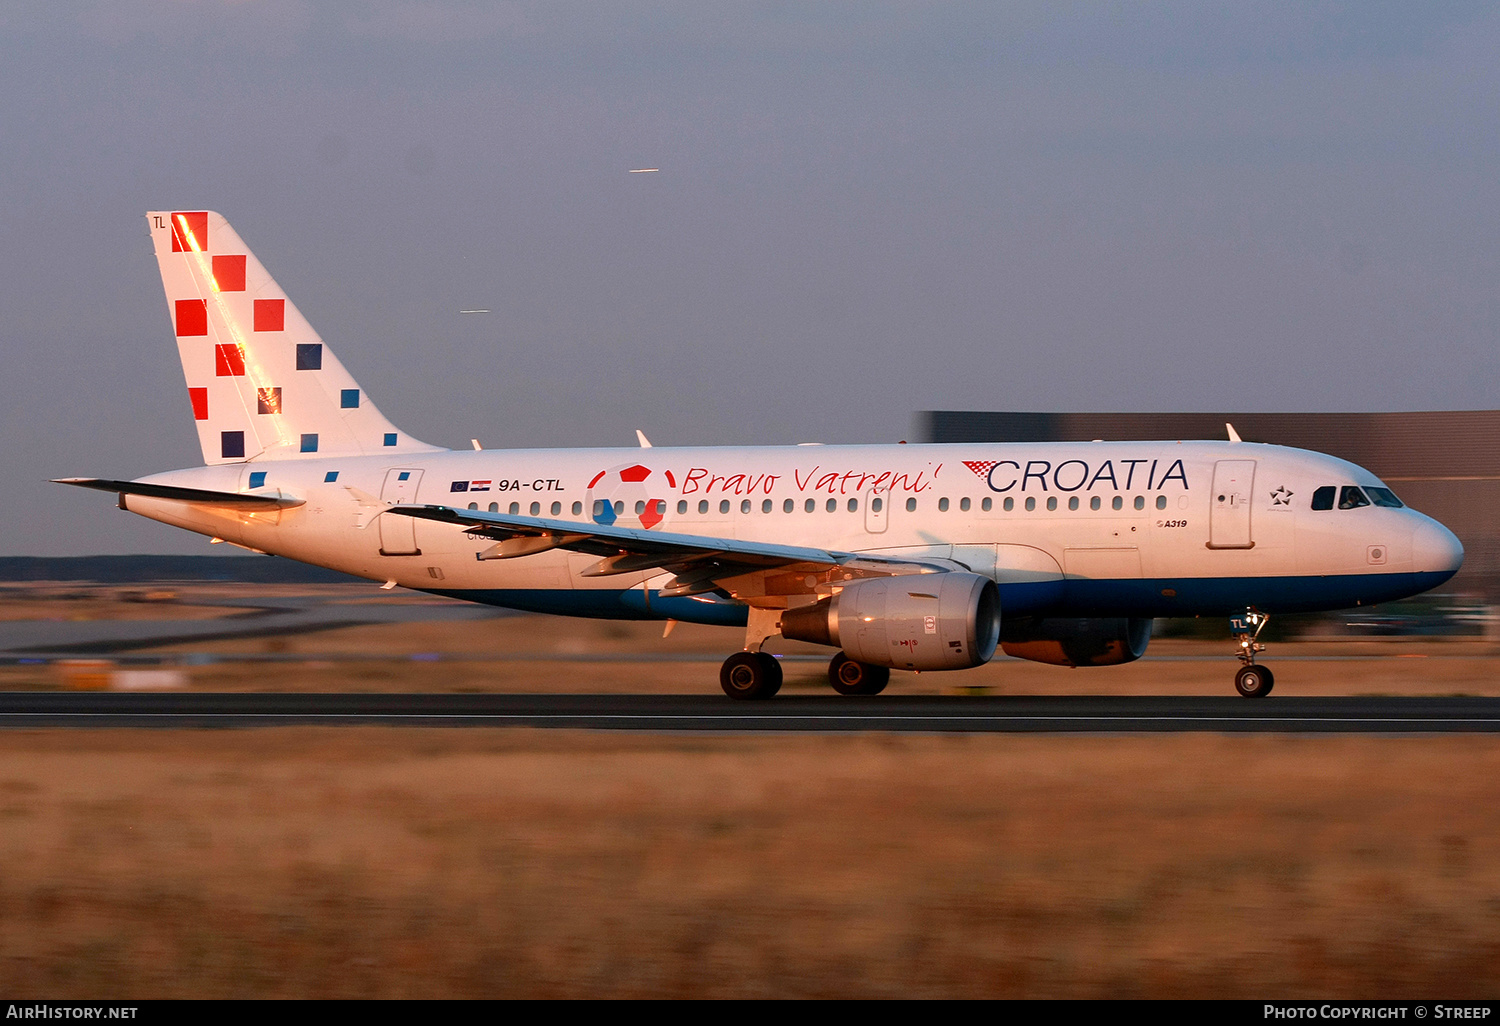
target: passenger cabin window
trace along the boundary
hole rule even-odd
[[[969,497],[965,497],[960,499],[960,509],[962,512],[966,512],[970,511],[971,505],[971,501]]]
[[[1372,500],[1376,506],[1390,508],[1404,508],[1404,504],[1394,494],[1390,489],[1382,487],[1365,487],[1365,492]]]
[[[938,508],[940,512],[947,512],[949,509],[949,499],[946,497],[941,497],[938,502]]]
[[[571,509],[574,516],[582,515],[582,503],[575,501],[572,505]]]
[[[1370,505],[1369,500],[1357,486],[1343,486],[1340,491],[1339,506],[1340,510],[1354,509]]]
[[[720,501],[719,508],[719,514],[728,514],[731,508],[731,504],[729,500],[725,499]]]
[[[906,502],[906,508],[908,512],[914,512],[917,507],[917,500],[914,498],[908,498]]]
[[[1321,486],[1314,491],[1310,508],[1315,511],[1332,510],[1336,491],[1335,486]]]
[[[677,507],[677,511],[679,515],[687,514],[688,504],[687,500],[679,500]]]
[[[707,514],[709,511],[709,504],[708,500],[700,500],[698,504],[698,508],[697,510],[699,514]]]
[[[987,512],[991,511],[993,505],[991,497],[985,497],[981,503],[981,507],[982,511]]]

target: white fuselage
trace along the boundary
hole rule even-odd
[[[241,513],[130,494],[121,503],[132,512],[246,547],[402,586],[526,609],[594,616],[670,618],[716,623],[744,623],[744,606],[715,595],[663,599],[654,592],[670,575],[657,570],[607,577],[579,576],[598,556],[559,549],[508,559],[477,559],[493,542],[452,525],[381,513],[389,503],[432,504],[720,538],[954,561],[997,582],[1006,615],[1089,616],[1182,616],[1222,614],[1252,606],[1268,612],[1338,608],[1414,595],[1450,577],[1462,560],[1462,546],[1440,523],[1405,507],[1311,508],[1318,488],[1380,487],[1377,478],[1353,464],[1313,452],[1251,443],[1195,441],[839,446],[453,451],[232,463],[155,475],[144,481],[225,492],[283,492],[305,503],[265,513]]]

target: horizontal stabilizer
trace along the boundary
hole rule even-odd
[[[289,508],[303,505],[305,500],[278,491],[261,494],[244,494],[126,481],[85,478],[53,479],[53,483],[60,483],[126,495],[135,495],[183,502],[195,505],[250,511],[263,511]]]

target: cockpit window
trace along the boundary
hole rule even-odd
[[[1333,508],[1336,490],[1335,486],[1324,486],[1316,489],[1312,498],[1311,508],[1316,511],[1329,510]]]
[[[1391,508],[1403,508],[1404,504],[1390,489],[1382,487],[1366,487],[1364,490],[1376,506]]]
[[[1370,505],[1370,501],[1358,486],[1343,486],[1340,491],[1339,503],[1338,508],[1342,510],[1348,510]]]

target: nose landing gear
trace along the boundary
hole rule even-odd
[[[1265,650],[1265,646],[1257,640],[1269,619],[1269,615],[1260,612],[1252,607],[1247,609],[1244,613],[1230,618],[1230,627],[1240,647],[1238,657],[1242,665],[1235,675],[1235,689],[1242,697],[1253,698],[1264,697],[1270,693],[1274,685],[1274,675],[1270,669],[1255,662],[1256,654]]]

